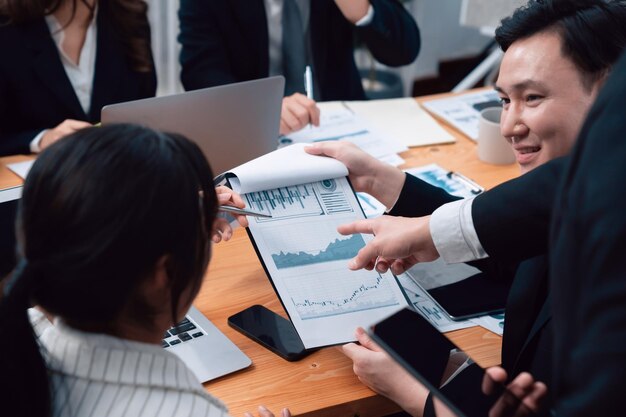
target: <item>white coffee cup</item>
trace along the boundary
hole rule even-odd
[[[502,110],[500,107],[490,107],[481,111],[479,120],[478,147],[478,156],[480,160],[490,164],[501,165],[505,165],[514,163],[516,159],[512,147],[502,135],[500,128],[500,121]]]

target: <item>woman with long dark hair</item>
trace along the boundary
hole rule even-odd
[[[165,330],[182,319],[199,290],[211,256],[211,239],[217,225],[215,221],[219,200],[213,186],[211,169],[197,146],[181,136],[161,133],[133,125],[114,125],[105,127],[84,129],[65,138],[42,152],[34,164],[25,183],[18,213],[18,265],[6,283],[0,303],[0,333],[12,339],[0,345],[0,401],[7,416],[216,416],[228,414],[223,404],[208,394],[191,372],[178,358],[161,347],[161,339]],[[53,325],[41,312],[56,318]]]
[[[0,155],[39,152],[61,137],[99,121],[101,109],[104,105],[154,96],[156,89],[156,78],[150,44],[150,30],[147,18],[147,3],[143,0],[0,0],[0,105]]]

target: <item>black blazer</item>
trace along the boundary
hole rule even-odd
[[[50,34],[49,28],[43,18],[32,22],[18,25],[6,24],[6,19],[2,19],[0,26],[0,127],[0,155],[30,153],[29,145],[33,138],[43,129],[54,127],[66,119],[77,119],[94,123],[100,121],[100,111],[104,105],[154,96],[156,91],[156,73],[138,73],[131,69],[120,44],[112,29],[107,8],[101,7],[97,16],[97,48],[91,105],[89,114],[85,114],[63,67],[58,50]]]
[[[510,256],[503,256],[499,253],[508,254],[509,249],[515,251],[514,247],[504,248],[495,254],[489,242],[486,246],[480,233],[480,241],[491,258],[472,263],[482,271],[491,271],[490,275],[498,278],[503,281],[510,281],[513,276],[506,306],[506,315],[502,354],[502,365],[510,375],[516,375],[523,371],[531,372],[549,385],[550,381],[552,343],[551,312],[547,286],[547,275],[548,267],[545,256],[538,256],[532,259]],[[438,188],[430,185],[414,177],[407,175],[404,187],[391,215],[412,216],[430,215],[440,205],[459,199]],[[482,196],[477,197],[473,205],[473,218],[478,230],[476,210],[492,210],[498,212],[509,210],[506,199],[500,199],[501,192],[495,188],[486,199]],[[523,246],[523,241],[515,244]],[[558,182],[558,175],[553,179]],[[534,193],[530,191],[526,197]]]
[[[550,230],[550,271],[553,300],[554,319],[558,326],[555,332],[555,380],[556,414],[560,416],[623,416],[626,372],[626,196],[624,182],[626,171],[626,55],[622,54],[589,114],[580,134],[556,198]]]
[[[182,67],[181,80],[186,90],[190,90],[266,77],[269,70],[269,44],[264,0],[182,0],[179,12],[181,28],[179,40],[182,45],[180,60]],[[316,97],[319,101],[338,100],[359,100],[365,97],[353,55],[354,37],[355,33],[363,40],[378,61],[389,66],[409,65],[416,57],[420,46],[419,31],[413,18],[397,0],[371,0],[375,12],[373,22],[365,27],[356,27],[346,20],[332,0],[311,0],[310,23],[313,63],[320,97]]]

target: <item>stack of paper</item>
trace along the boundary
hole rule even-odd
[[[394,99],[363,101],[355,101],[345,102],[346,106],[356,114],[367,120],[388,138],[408,147],[424,146],[456,142],[455,138],[439,125],[437,121],[424,110],[420,106],[413,98]]]
[[[320,127],[306,127],[299,131],[287,135],[283,142],[287,139],[292,143],[309,143],[325,141],[345,140],[354,143],[366,152],[378,159],[396,166],[401,164],[405,161],[396,154],[407,150],[406,146],[402,145],[398,142],[387,138],[365,119],[357,115],[336,101],[328,103],[320,103]]]

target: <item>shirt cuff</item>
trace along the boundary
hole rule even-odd
[[[41,152],[40,143],[43,136],[47,131],[47,129],[42,131],[30,142],[30,149],[31,153],[37,153]]]
[[[355,23],[356,26],[365,26],[371,23],[374,17],[374,9],[372,5],[370,4],[366,15]]]
[[[467,262],[488,257],[478,238],[473,222],[472,215],[472,210],[473,198],[453,202],[443,205],[433,212],[430,221],[431,236],[438,252],[442,258],[447,263],[454,263]]]

